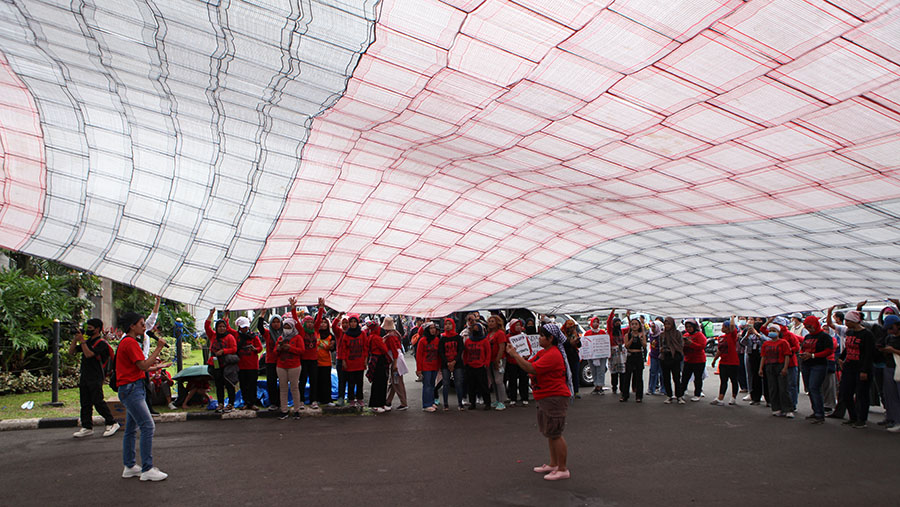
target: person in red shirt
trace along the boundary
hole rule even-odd
[[[404,356],[400,334],[397,330],[392,317],[386,316],[382,324],[382,328],[386,331],[385,341],[389,351],[390,377],[389,387],[385,407],[385,411],[390,411],[395,394],[399,399],[400,405],[396,410],[401,411],[408,409],[408,403],[403,376],[409,371]]]
[[[692,402],[697,402],[701,400],[703,381],[703,375],[706,365],[706,357],[705,348],[707,340],[695,320],[689,319],[684,323],[685,329],[683,336],[684,364],[682,378],[682,385],[680,391],[685,392],[692,376],[694,379],[694,395],[691,399]]]
[[[738,329],[736,325],[736,317],[732,316],[728,322],[723,323],[722,329],[723,335],[718,338],[718,348],[712,362],[712,367],[715,368],[717,360],[721,359],[719,369],[720,385],[718,397],[710,403],[714,405],[724,405],[724,398],[726,391],[728,382],[730,379],[732,390],[732,395],[729,405],[737,405],[736,397],[739,391],[738,378],[738,372],[740,363],[737,350],[738,334]]]
[[[529,360],[522,358],[511,344],[507,344],[507,355],[532,377],[534,397],[538,407],[537,416],[539,429],[548,440],[550,452],[550,462],[534,468],[534,472],[546,474],[543,479],[550,480],[568,479],[570,475],[567,465],[567,444],[562,435],[565,427],[567,410],[571,395],[566,363],[560,345],[566,339],[555,324],[545,324],[538,329],[540,350]]]
[[[340,344],[340,348],[343,359],[343,367],[347,380],[347,399],[350,406],[363,407],[363,377],[366,365],[368,343],[367,342],[367,335],[363,332],[359,322],[359,314],[348,314],[348,328],[343,334]]]
[[[216,321],[214,331],[211,323],[217,309],[212,308],[204,324],[204,328],[208,339],[210,355],[208,362],[210,372],[216,384],[217,413],[230,412],[233,408],[232,404],[235,398],[235,384],[232,380],[230,374],[226,374],[226,368],[230,369],[237,365],[236,357],[237,347],[236,337],[238,332],[231,330],[226,320],[221,319]],[[228,395],[229,404],[226,406],[224,402],[226,390]]]
[[[332,333],[334,337],[335,347],[335,360],[338,379],[338,392],[337,405],[343,405],[346,400],[346,394],[347,378],[344,369],[344,363],[343,350],[341,343],[344,333],[349,326],[348,320],[342,311],[334,320],[332,324]]]
[[[827,365],[828,357],[834,357],[834,339],[823,330],[817,317],[810,315],[804,319],[804,327],[808,332],[801,345],[804,375],[808,380],[810,402],[813,413],[806,418],[815,424],[823,424],[825,420],[825,406],[822,388],[827,374]]]
[[[239,380],[244,406],[250,410],[258,410],[260,402],[257,397],[257,384],[259,365],[259,354],[262,350],[262,344],[258,335],[250,332],[250,320],[246,317],[240,317],[235,321],[238,328],[237,343],[237,354],[239,358]]]
[[[257,327],[261,341],[265,343],[265,354],[266,376],[267,392],[269,404],[268,408],[271,412],[277,409],[280,404],[277,371],[277,354],[275,350],[282,333],[282,321],[280,316],[273,314],[268,318],[269,325],[268,328],[264,325],[265,317],[258,319],[257,323]]]
[[[608,357],[591,358],[591,366],[594,388],[591,393],[593,395],[604,395],[605,378],[608,364]],[[585,337],[606,335],[606,331],[600,328],[600,318],[595,316],[590,319],[589,324],[589,328],[585,333]]]
[[[293,317],[285,315],[281,320],[281,334],[274,349],[277,357],[276,362],[276,369],[279,385],[281,420],[286,419],[293,414],[294,419],[299,419],[299,406],[302,406],[302,398],[300,392],[299,380],[301,365],[301,355],[305,346],[303,339],[297,332],[297,324]],[[289,410],[289,393],[294,405]]]
[[[436,412],[434,395],[436,375],[441,369],[441,361],[440,348],[441,340],[438,335],[436,327],[431,321],[420,327],[420,337],[417,343],[416,357],[416,374],[422,377],[423,381],[422,390],[422,403],[423,411],[430,412]],[[448,318],[445,322],[445,335],[449,332],[455,334],[453,320]],[[443,386],[446,393],[449,388],[450,378],[445,377]],[[447,400],[445,395],[444,409],[448,408]]]
[[[781,336],[780,326],[764,327],[759,331],[771,338],[761,344],[761,363],[759,372],[760,376],[765,376],[769,392],[768,399],[774,416],[794,418],[788,388],[788,369],[791,353],[790,346]]]
[[[491,396],[488,384],[488,369],[491,358],[491,349],[490,342],[487,338],[483,327],[477,320],[474,314],[468,314],[467,320],[468,335],[464,342],[463,360],[466,367],[465,375],[470,405],[471,409],[475,409],[477,396],[481,396],[484,403],[484,410],[491,410]]]
[[[383,413],[386,401],[389,370],[388,349],[384,339],[386,333],[381,327],[376,317],[367,323],[367,338],[369,359],[368,360],[367,377],[371,383],[369,406],[376,413]]]
[[[332,327],[330,322],[326,318],[322,318],[317,328],[317,390],[313,399],[318,403],[330,406],[335,406],[332,397],[332,360],[332,352],[335,348],[335,342],[331,332]]]
[[[507,409],[503,402],[507,397],[506,389],[503,381],[506,343],[509,341],[504,329],[503,321],[501,317],[497,315],[492,315],[487,319],[488,333],[488,338],[491,344],[491,362],[489,366],[489,380],[492,385],[493,393],[496,398],[494,405],[495,410],[501,411]]]
[[[155,348],[146,359],[137,337],[143,338],[146,329],[144,318],[135,312],[127,312],[119,319],[118,324],[125,333],[116,352],[116,383],[119,399],[126,409],[126,422],[123,440],[123,478],[140,477],[141,481],[162,481],[168,476],[153,465],[152,446],[155,425],[146,402],[145,372],[151,371],[156,363],[160,353],[166,344],[164,338],[159,337]],[[136,466],[135,449],[136,431],[140,428],[140,442],[141,466]]]
[[[788,370],[788,391],[792,401],[791,412],[796,412],[799,395],[799,382],[800,378],[798,356],[800,349],[800,345],[802,338],[790,331],[788,327],[789,321],[783,317],[776,317],[770,321],[780,328],[780,335],[788,344],[791,352]]]
[[[301,319],[296,310],[297,299],[292,297],[289,302],[294,320],[299,323],[297,331],[304,344],[304,349],[301,355],[301,368],[299,381],[301,388],[301,395],[305,399],[301,401],[309,401],[312,409],[319,409],[318,404],[315,400],[318,382],[317,370],[318,366],[318,330],[324,317],[324,298],[319,298],[316,318],[306,315]],[[298,408],[303,411],[306,405],[301,402]],[[309,383],[309,393],[307,397],[305,387]]]

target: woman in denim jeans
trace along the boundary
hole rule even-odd
[[[126,409],[126,422],[123,443],[123,478],[140,477],[140,481],[160,481],[166,478],[167,474],[154,467],[152,461],[152,442],[155,426],[145,400],[146,395],[144,382],[145,372],[159,368],[154,367],[161,350],[166,344],[163,338],[159,337],[154,351],[145,359],[141,346],[136,337],[142,337],[146,329],[144,318],[134,312],[128,312],[119,319],[119,327],[125,331],[116,354],[116,381],[119,398]],[[141,466],[136,465],[134,445],[138,426],[141,433],[140,442]]]

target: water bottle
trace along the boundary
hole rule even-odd
[[[213,359],[213,367],[217,369],[219,368],[219,361],[218,356],[214,356]]]

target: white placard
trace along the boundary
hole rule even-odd
[[[581,338],[582,346],[579,350],[581,360],[586,360],[606,358],[610,357],[611,354],[609,336],[605,334],[598,335],[584,336]]]
[[[525,358],[531,357],[532,353],[528,337],[529,336],[522,333],[514,336],[509,337],[509,341],[515,348],[518,354]]]

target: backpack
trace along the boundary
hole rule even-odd
[[[107,360],[107,363],[104,367],[104,371],[108,377],[108,384],[110,388],[116,393],[118,389],[116,375],[116,364],[117,350],[113,351],[112,346],[107,343],[107,344],[112,352],[110,359]]]

